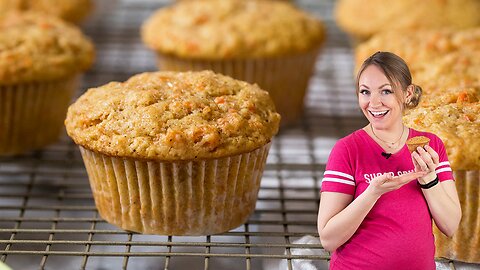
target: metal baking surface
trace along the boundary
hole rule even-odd
[[[118,229],[101,219],[96,211],[84,166],[76,146],[64,135],[61,141],[43,150],[12,158],[0,158],[0,259],[15,269],[227,269],[328,269],[329,254],[319,244],[316,226],[320,182],[329,152],[337,139],[366,124],[357,106],[353,83],[353,64],[352,49],[346,36],[336,27],[332,15],[334,0],[297,0],[296,5],[325,20],[328,30],[328,40],[317,62],[315,73],[311,81],[307,98],[305,116],[298,125],[283,130],[274,140],[268,159],[255,211],[246,224],[224,234],[200,237],[176,237],[134,234]],[[113,81],[122,81],[136,73],[155,70],[155,56],[139,40],[139,26],[156,9],[170,3],[165,0],[137,0],[125,1],[97,0],[96,13],[83,25],[85,32],[96,42],[97,60],[93,69],[84,76],[78,96],[87,88]],[[438,261],[438,269],[480,269],[479,265],[470,265],[454,262]]]

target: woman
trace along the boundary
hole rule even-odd
[[[413,108],[418,104],[422,91],[420,87],[412,84],[411,74],[405,62],[393,53],[385,52],[377,52],[364,62],[357,75],[357,92],[360,108],[370,123],[363,128],[338,141],[330,154],[322,182],[321,195],[318,217],[318,229],[322,245],[327,250],[333,252],[329,269],[417,269],[422,270],[435,269],[434,254],[435,250],[432,229],[432,219],[443,233],[450,237],[457,229],[462,215],[452,173],[443,142],[434,134],[409,129],[402,123],[402,115],[405,108]],[[407,139],[416,136],[427,136],[430,140],[429,145],[410,154],[406,144]]]

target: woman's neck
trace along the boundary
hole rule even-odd
[[[367,125],[364,129],[383,149],[390,153],[395,152],[403,146],[405,142],[408,137],[408,128],[404,126],[402,122],[386,129],[377,129],[371,124]]]
[[[401,121],[400,123],[393,125],[392,126],[385,129],[376,129],[372,124],[368,124],[370,125],[370,130],[373,130],[374,134],[380,138],[381,139],[388,142],[393,142],[397,141],[402,134],[403,133],[405,133],[405,127]]]

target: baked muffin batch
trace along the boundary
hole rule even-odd
[[[135,75],[125,82],[113,82],[88,90],[69,108],[65,123],[68,134],[79,147],[86,166],[96,205],[102,217],[121,228],[138,232],[174,235],[201,235],[224,232],[242,224],[254,210],[263,170],[271,141],[278,131],[282,118],[282,128],[301,118],[308,82],[326,36],[324,23],[285,1],[230,0],[206,0],[202,1],[178,1],[153,13],[139,30],[146,46],[157,53],[159,71]],[[437,256],[463,261],[480,263],[480,225],[479,221],[480,121],[480,2],[476,0],[418,1],[341,0],[336,3],[335,14],[338,25],[352,37],[357,65],[377,50],[391,51],[405,59],[411,69],[414,81],[424,89],[423,99],[418,107],[407,112],[404,119],[408,126],[437,134],[444,141],[454,173],[464,215],[459,230],[452,239],[447,239],[435,230]],[[0,131],[0,155],[13,155],[40,148],[56,140],[75,85],[76,76],[90,67],[94,57],[93,45],[76,27],[52,16],[79,23],[91,12],[91,0],[69,0],[53,5],[51,0],[0,0]],[[18,141],[32,134],[31,139]]]

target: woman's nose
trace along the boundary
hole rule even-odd
[[[372,94],[370,98],[370,102],[371,106],[378,106],[382,105],[382,103],[381,96],[377,94]]]

